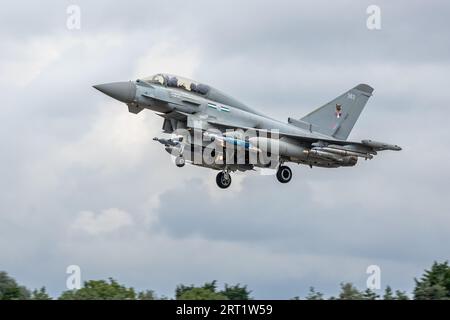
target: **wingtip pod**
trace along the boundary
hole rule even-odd
[[[381,142],[370,140],[362,140],[361,143],[370,147],[374,149],[379,151],[384,150],[401,151],[402,149],[400,146],[396,145],[389,144]]]
[[[358,85],[354,88],[356,89],[366,93],[370,95],[373,93],[374,89],[374,88],[367,84],[365,84],[363,83]]]

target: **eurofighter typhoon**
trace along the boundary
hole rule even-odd
[[[178,76],[166,74],[158,74],[150,77],[127,82],[118,82],[95,85],[94,88],[117,100],[127,104],[129,112],[136,114],[145,109],[152,110],[163,118],[162,132],[171,135],[166,137],[155,137],[154,140],[164,145],[166,151],[175,157],[175,165],[182,168],[187,162],[219,171],[216,178],[217,185],[224,189],[231,185],[231,172],[268,168],[277,169],[276,176],[279,182],[288,183],[292,177],[292,170],[284,164],[289,162],[316,167],[334,168],[355,166],[359,158],[370,159],[380,151],[387,150],[402,150],[399,146],[367,139],[359,142],[347,141],[349,135],[368,100],[372,96],[373,88],[366,84],[358,85],[300,119],[288,118],[287,123],[273,119],[208,85]]]

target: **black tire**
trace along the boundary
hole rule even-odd
[[[231,184],[231,176],[229,173],[219,172],[216,177],[216,182],[219,188],[224,189],[228,188]]]
[[[175,162],[176,166],[182,168],[180,167],[184,167],[185,163],[185,159],[181,156],[179,156],[175,158]]]
[[[280,166],[278,170],[276,175],[279,182],[284,183],[288,183],[292,178],[292,172],[290,168],[286,166]]]

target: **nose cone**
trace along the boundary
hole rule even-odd
[[[118,82],[110,83],[95,85],[93,87],[98,90],[107,95],[115,99],[125,103],[132,103],[135,98],[136,90],[136,86],[133,82],[129,81],[130,82]]]

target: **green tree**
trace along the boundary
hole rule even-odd
[[[363,298],[363,294],[351,283],[341,283],[341,291],[339,294],[339,298],[337,299],[344,300],[362,300]]]
[[[239,284],[235,285],[231,285],[225,284],[224,288],[220,293],[225,296],[228,300],[249,300],[251,299],[250,295],[251,291],[248,290],[246,285],[242,286]]]
[[[384,295],[383,296],[383,300],[394,300],[395,298],[393,294],[393,291],[391,287],[389,286],[388,285],[385,289]]]
[[[132,300],[136,299],[136,294],[133,288],[128,288],[124,286],[119,284],[115,279],[109,278],[109,282],[102,280],[91,280],[84,283],[84,287],[78,290],[71,290],[63,292],[59,298],[61,300]]]
[[[204,289],[209,290],[213,292],[216,292],[217,288],[217,280],[213,280],[212,282],[206,282],[203,286]]]
[[[175,292],[175,297],[178,301],[183,294],[192,290],[196,288],[194,285],[190,285],[188,286],[181,284],[177,286]],[[203,286],[197,288],[202,288],[215,293],[217,288],[217,282],[215,279],[214,281],[205,283]]]
[[[175,292],[175,296],[177,300],[225,300],[229,299],[227,295],[231,298],[236,298],[239,296],[244,296],[249,294],[246,286],[242,287],[239,284],[235,286],[230,286],[226,285],[224,291],[217,292],[217,282],[215,279],[214,281],[205,283],[202,287],[195,287],[194,285],[186,286],[182,284],[178,285]]]
[[[362,293],[362,299],[367,300],[377,300],[380,296],[377,294],[372,290],[368,288],[363,292]]]
[[[139,300],[158,300],[158,298],[154,291],[152,290],[148,290],[140,292],[139,291],[137,298]]]
[[[226,296],[220,293],[215,292],[209,289],[203,288],[199,288],[195,287],[185,292],[179,296],[178,300],[227,300]]]
[[[321,293],[314,290],[316,289],[314,287],[310,287],[309,290],[309,292],[305,299],[308,300],[323,300],[323,296],[325,296]]]
[[[396,290],[395,292],[396,294],[395,299],[398,300],[409,300],[409,298],[405,291]]]
[[[430,270],[425,270],[425,272],[419,280],[415,279],[416,285],[414,291],[414,298],[418,300],[431,300],[450,299],[450,266],[448,265],[448,261],[442,263],[434,262]]]
[[[181,296],[185,293],[190,291],[195,288],[194,285],[187,286],[182,284],[181,284],[177,286],[175,292],[175,299],[178,300],[179,300]]]
[[[52,300],[52,299],[48,294],[45,287],[41,287],[38,291],[38,289],[36,289],[32,292],[31,299],[34,300]]]
[[[30,298],[30,293],[28,289],[23,286],[19,286],[16,281],[16,280],[11,277],[5,272],[1,271],[0,274],[0,300],[24,300]]]

